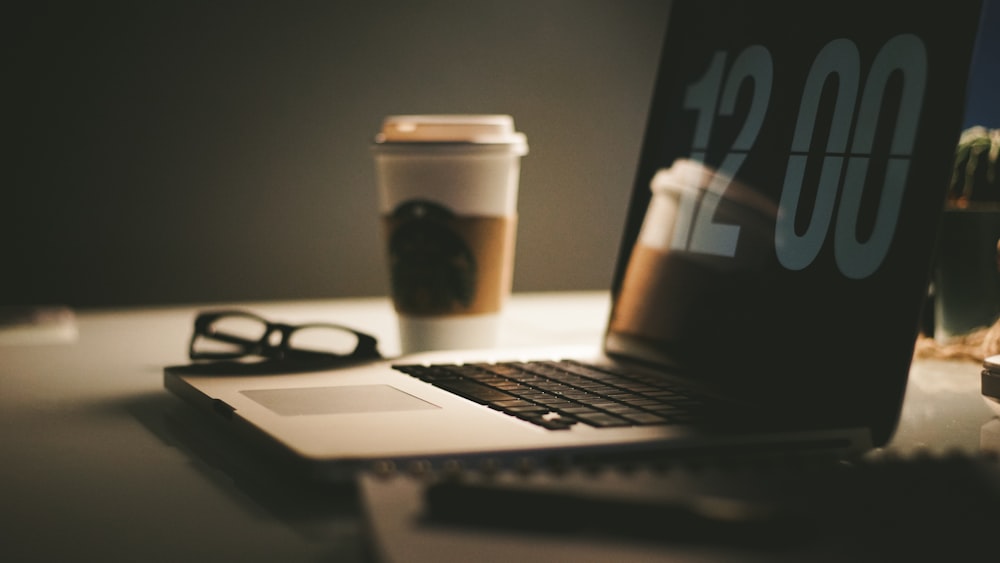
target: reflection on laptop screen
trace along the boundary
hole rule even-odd
[[[964,14],[947,18],[898,6],[848,2],[839,13],[815,15],[809,2],[779,3],[783,18],[774,18],[755,3],[674,2],[614,288],[615,304],[605,346],[611,354],[636,354],[652,362],[677,366],[704,378],[716,378],[752,394],[833,414],[847,397],[860,406],[859,418],[901,397],[926,292],[933,241],[961,125],[968,66],[949,63],[969,60],[979,6],[975,1],[948,6]]]

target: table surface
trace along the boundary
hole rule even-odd
[[[346,324],[377,336],[384,356],[399,353],[394,314],[387,298],[325,300],[76,311],[70,323],[49,329],[0,328],[0,484],[3,501],[0,558],[7,561],[136,560],[148,561],[211,560],[258,561],[366,560],[361,502],[351,484],[321,487],[276,478],[264,466],[258,471],[242,452],[218,447],[225,439],[198,425],[193,412],[162,388],[162,367],[186,362],[187,344],[196,312],[221,305],[241,307],[284,322],[328,321]],[[898,431],[887,448],[901,452],[1000,451],[1000,421],[980,396],[979,367],[975,362],[917,360],[913,365]],[[610,305],[607,292],[515,294],[505,311],[500,345],[516,347],[557,345],[598,347]]]

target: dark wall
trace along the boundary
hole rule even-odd
[[[369,144],[385,113],[509,113],[528,137],[531,153],[523,160],[515,291],[607,288],[637,156],[669,3],[655,0],[340,1],[37,2],[5,11],[12,77],[5,77],[5,132],[10,142],[3,174],[1,303],[63,303],[86,306],[381,295],[386,291]]]
[[[28,2],[4,10],[4,153],[0,205],[0,304],[53,303],[87,306],[384,295],[387,287],[377,220],[370,142],[385,113],[510,113],[532,148],[523,162],[515,291],[608,288],[670,3],[665,0],[474,0],[193,1],[95,2]],[[985,42],[977,55],[968,123],[998,127],[997,81],[1000,76],[1000,0],[988,0]]]

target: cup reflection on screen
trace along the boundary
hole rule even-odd
[[[752,292],[768,256],[773,254],[774,232],[777,204],[756,190],[698,161],[678,158],[670,167],[659,170],[650,183],[652,195],[638,236],[629,260],[612,320],[612,330],[659,342],[678,343],[693,339],[714,339],[733,329],[719,326],[731,319],[726,315],[739,308],[731,306]]]

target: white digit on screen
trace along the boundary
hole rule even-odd
[[[713,56],[704,74],[696,81],[688,86],[685,92],[684,109],[695,110],[697,117],[693,134],[691,158],[704,163],[706,150],[709,140],[725,68],[726,54],[719,50]],[[700,189],[683,190],[680,195],[674,232],[670,248],[676,250],[687,250],[689,246],[689,237],[699,205]],[[702,186],[692,186],[692,188],[699,188]]]
[[[837,39],[827,44],[818,54],[806,79],[781,196],[776,226],[776,251],[779,262],[787,269],[800,270],[812,263],[826,239],[833,212],[849,137],[860,73],[860,56],[854,43],[846,39]],[[838,85],[835,105],[814,207],[807,226],[802,234],[796,232],[795,224],[800,207],[800,201],[810,142],[812,138],[822,92],[826,82],[836,76]]]
[[[715,112],[715,102],[719,100],[718,115],[729,116],[733,114],[740,89],[745,81],[750,80],[753,87],[750,106],[743,124],[730,150],[724,157],[717,174],[704,190],[686,190],[680,203],[679,213],[687,213],[677,223],[672,246],[676,249],[685,249],[698,253],[730,257],[735,255],[740,226],[714,222],[714,216],[731,179],[735,177],[747,154],[752,147],[765,119],[773,80],[773,66],[770,54],[763,46],[755,45],[744,49],[734,61],[725,80],[725,88],[719,96],[726,56],[721,52],[716,53],[702,79],[690,86],[686,91],[685,108],[699,110],[695,132],[692,159],[704,161],[705,155],[702,149],[707,146]]]
[[[859,110],[858,123],[853,140],[835,232],[834,247],[836,260],[843,275],[853,279],[862,279],[877,271],[889,250],[897,224],[916,135],[916,127],[922,106],[927,74],[926,52],[922,41],[914,35],[907,34],[894,37],[885,44],[876,57],[866,82]],[[892,74],[900,70],[904,81],[883,184],[873,230],[866,242],[858,241],[857,222],[877,123],[886,87]]]

